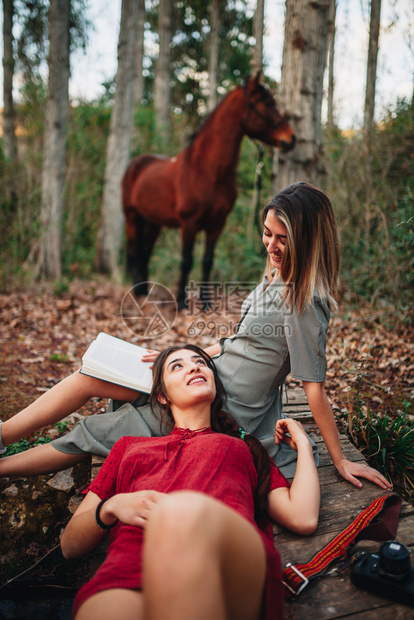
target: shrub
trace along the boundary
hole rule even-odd
[[[397,387],[393,392],[385,392],[378,396],[379,385],[370,378],[370,369],[368,364],[364,363],[358,370],[354,387],[349,391],[348,400],[347,433],[356,447],[365,455],[369,464],[380,471],[407,495],[414,499],[414,424],[410,415],[412,404],[406,397],[403,391]]]

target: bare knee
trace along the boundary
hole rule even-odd
[[[200,493],[183,491],[168,495],[153,511],[145,529],[144,561],[143,565],[147,586],[151,584],[153,588],[163,587],[164,594],[167,595],[166,582],[172,591],[176,592],[190,583],[195,587],[206,571],[214,570],[218,565],[219,556],[217,538],[214,527],[210,527],[214,508],[212,504],[218,502]]]
[[[99,379],[83,374],[79,370],[74,372],[71,376],[71,380],[82,395],[88,400],[93,397],[99,396],[102,389],[102,384],[103,382]]]
[[[179,537],[192,538],[197,536],[201,531],[205,531],[205,527],[215,510],[217,501],[206,495],[198,492],[184,491],[179,491],[168,495],[157,507],[154,511],[147,528],[149,534],[153,530],[160,530],[165,533],[167,538],[175,540]]]
[[[178,560],[183,563],[189,562],[193,563],[195,559],[201,555],[206,560],[206,555],[215,556],[218,543],[217,528],[212,527],[217,501],[201,493],[184,491],[170,494],[155,508],[146,527],[145,537],[146,555],[151,558],[157,558],[157,562],[163,562],[165,567],[170,563],[175,564]]]

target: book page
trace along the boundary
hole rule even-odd
[[[142,354],[146,353],[146,349],[111,336],[102,332],[90,346],[86,352],[83,358],[82,372],[129,387],[133,387],[141,390],[150,391],[152,383],[152,372],[149,364],[141,361]]]

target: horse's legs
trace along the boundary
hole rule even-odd
[[[191,271],[193,263],[193,251],[196,231],[192,230],[183,230],[182,236],[183,242],[181,270],[181,275],[178,288],[177,303],[179,310],[187,307],[185,289],[190,271]],[[203,309],[208,309],[210,305],[210,301],[209,288],[208,284],[213,262],[215,245],[224,225],[224,221],[223,224],[217,227],[214,231],[210,231],[206,233],[206,242],[205,251],[203,259],[202,273],[203,279],[201,286],[200,296],[203,304]]]
[[[148,267],[153,248],[160,231],[161,227],[152,223],[146,221],[141,215],[137,214],[136,219],[136,229],[137,233],[136,237],[135,256],[134,283],[134,294],[137,296],[148,294],[148,288],[147,284],[149,275]]]
[[[193,252],[195,237],[195,232],[183,230],[182,237],[182,251],[181,274],[178,287],[177,300],[177,306],[179,311],[187,307],[186,296],[185,290],[189,274],[192,268],[193,262]]]
[[[202,302],[204,311],[205,310],[209,309],[211,301],[210,299],[209,280],[212,267],[213,266],[214,252],[217,240],[224,226],[224,224],[211,232],[206,232],[206,239],[205,250],[203,258],[202,270],[203,280],[201,285],[200,298]]]

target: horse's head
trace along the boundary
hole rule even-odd
[[[285,117],[280,114],[277,108],[276,103],[268,88],[260,83],[260,71],[253,77],[247,78],[243,88],[246,105],[246,112],[242,121],[244,133],[250,137],[255,138],[265,143],[276,147],[283,151],[291,150],[295,144],[295,136],[292,128]]]

